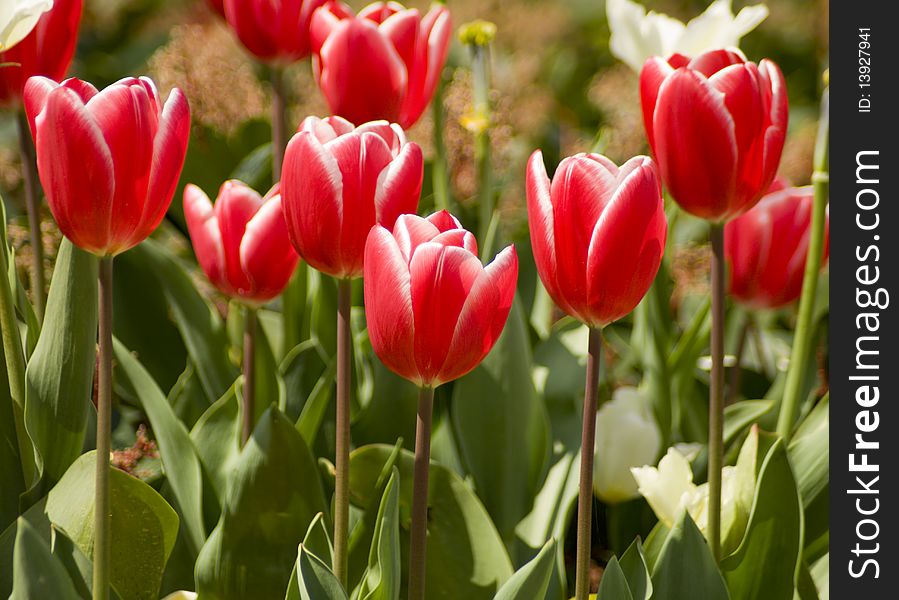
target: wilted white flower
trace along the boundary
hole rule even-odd
[[[1,0],[0,5],[0,51],[5,51],[14,46],[27,36],[36,25],[41,15],[51,9],[53,5],[53,0]]]
[[[606,503],[617,503],[635,498],[640,495],[636,481],[631,473],[631,467],[640,467],[654,462],[661,448],[661,435],[644,396],[635,387],[622,387],[615,391],[611,400],[600,407],[596,417],[596,437],[594,471],[594,493]]]
[[[700,15],[691,20],[686,24],[667,15],[646,10],[642,5],[631,0],[606,0],[607,18],[611,32],[610,47],[612,54],[639,72],[647,58],[654,56],[667,57],[674,53],[693,56],[712,49],[738,46],[740,39],[760,24],[768,15],[768,9],[763,3],[743,8],[737,15],[733,15],[732,0],[716,0]]]

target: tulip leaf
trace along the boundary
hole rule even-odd
[[[18,514],[19,502],[19,496],[25,489],[25,484],[18,446],[19,442],[17,433],[13,402],[8,379],[8,373],[5,364],[4,348],[0,346],[0,380],[0,480],[3,484],[0,488],[0,529],[6,528],[10,523],[14,522]]]
[[[555,540],[551,538],[541,549],[539,553],[510,577],[495,596],[493,600],[531,600],[539,598],[544,598],[549,585],[555,563],[556,545]]]
[[[618,563],[627,581],[633,600],[649,600],[653,591],[649,570],[640,539],[636,538],[619,559]]]
[[[399,472],[395,466],[385,488],[378,512],[370,552],[368,566],[361,583],[354,597],[360,600],[398,600],[400,595],[402,559],[400,553],[399,512]]]
[[[288,390],[285,414],[289,419],[295,422],[304,408],[310,394],[327,367],[328,359],[320,345],[314,340],[307,340],[291,349],[281,362],[279,369],[285,384],[286,390]]]
[[[18,519],[14,556],[14,582],[10,600],[41,600],[45,599],[64,600],[79,600],[80,597],[64,567],[52,553],[49,546],[26,519]]]
[[[219,503],[223,504],[226,496],[231,475],[239,459],[240,451],[240,434],[241,430],[239,396],[239,382],[235,382],[233,386],[202,415],[191,431],[190,436],[209,477]]]
[[[801,502],[786,450],[782,441],[778,439],[768,451],[760,470],[751,512],[744,537],[736,551],[722,561],[722,570],[733,600],[792,600],[796,574],[802,550],[802,511]]]
[[[181,334],[188,352],[202,382],[211,403],[227,391],[237,377],[237,369],[229,360],[227,352],[229,344],[226,330],[217,312],[196,290],[186,269],[161,244],[149,239],[130,252],[138,253],[148,268],[146,273],[155,277],[167,300],[175,323]]]
[[[221,517],[218,524],[202,549],[196,563],[195,574],[198,592],[205,598],[225,600],[251,597],[257,600],[282,599],[287,586],[296,556],[296,550],[316,515],[326,510],[325,496],[314,458],[299,433],[276,407],[270,406],[260,419],[251,437],[242,450],[229,480]]]
[[[429,495],[428,545],[425,589],[440,590],[446,598],[462,598],[469,600],[492,599],[497,590],[512,574],[512,565],[502,541],[486,510],[474,493],[457,475],[445,467],[432,463],[430,468]],[[351,455],[350,468],[350,485],[351,501],[358,506],[368,506],[378,487],[378,482],[384,464],[396,452],[394,447],[383,445],[371,445],[356,449]],[[400,476],[399,502],[401,522],[408,523],[411,516],[412,480],[414,456],[408,451],[401,451],[396,465]],[[407,536],[405,525],[400,537]],[[404,540],[403,547],[408,548],[408,542]],[[407,557],[403,558],[403,565],[407,564]]]
[[[747,427],[756,422],[771,411],[775,404],[772,400],[747,400],[737,402],[726,407],[725,412],[723,439],[725,447],[732,443]]]
[[[166,562],[173,549],[178,530],[178,516],[158,493],[145,483],[117,469],[110,467],[111,544],[110,583],[122,598],[156,599]],[[75,544],[85,556],[91,556],[94,540],[94,481],[96,453],[92,451],[79,457],[48,495],[44,509],[50,522],[61,529]]]
[[[829,478],[829,396],[825,396],[806,417],[795,433],[789,445],[789,454],[804,507],[808,507],[828,486]]]
[[[535,390],[531,377],[532,361],[528,336],[520,301],[513,303],[505,329],[493,349],[480,366],[455,383],[451,408],[453,428],[463,462],[474,481],[476,490],[504,539],[510,542],[513,538],[515,525],[530,511],[533,495],[538,488],[548,448],[549,426],[545,409]]]
[[[193,554],[196,555],[206,538],[203,517],[202,470],[197,451],[184,424],[177,418],[167,400],[150,375],[130,352],[118,340],[114,340],[114,357],[117,368],[115,372],[116,382],[125,389],[126,393],[138,401],[146,413],[156,439],[166,476],[173,490]]]
[[[671,529],[661,549],[652,574],[653,600],[691,600],[699,597],[705,600],[729,600],[727,588],[704,537],[685,510],[680,521]]]
[[[634,600],[625,575],[616,557],[613,556],[606,566],[601,579],[599,588],[597,593],[597,597],[603,600]]]
[[[25,423],[35,448],[41,479],[28,493],[30,504],[43,496],[59,480],[81,452],[90,408],[96,359],[98,297],[97,288],[98,262],[95,257],[79,249],[64,239],[61,245],[50,288],[43,330],[26,370]]]
[[[326,565],[330,566],[333,562],[333,545],[330,537],[329,526],[324,513],[318,513],[314,518],[307,531],[302,543],[304,547],[322,560]]]
[[[286,600],[347,600],[348,596],[336,577],[322,560],[310,552],[304,545],[299,545],[294,571],[288,586]]]
[[[336,367],[336,362],[332,361],[321,375],[309,394],[295,426],[309,447],[314,444],[320,427],[323,421],[332,397]]]

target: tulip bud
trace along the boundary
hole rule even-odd
[[[52,4],[52,9],[42,15],[28,35],[13,47],[6,49],[5,45],[0,41],[0,59],[0,105],[16,104],[20,101],[26,82],[30,76],[41,75],[57,81],[63,79],[72,61],[78,36],[78,30],[81,17],[83,0],[55,0]]]
[[[775,177],[785,138],[788,116],[787,94],[783,76],[776,64],[766,59],[757,64],[747,61],[739,49],[710,51],[690,59],[678,53],[666,60],[658,57],[647,59],[640,76],[641,98],[646,131],[665,184],[674,199],[690,214],[715,222],[724,222],[748,210],[758,201]]]
[[[795,301],[801,294],[809,243],[813,203],[813,188],[808,186],[799,188],[781,188],[769,192],[753,209],[728,223],[725,228],[725,253],[730,269],[730,294],[737,301],[754,308],[778,308]],[[825,221],[824,262],[827,258],[829,222]]]
[[[650,286],[660,266],[667,235],[667,225],[656,167],[651,159],[641,156],[633,158],[619,168],[606,157],[596,154],[581,154],[564,159],[560,164],[552,181],[548,177],[539,149],[529,159],[527,174],[527,200],[531,240],[538,273],[550,296],[563,311],[592,326],[601,327],[624,316],[634,309]]]
[[[246,49],[260,61],[276,64],[289,64],[308,56],[310,52],[309,28],[313,13],[327,1],[325,0],[223,0],[223,7],[226,20]]]
[[[368,237],[365,250],[365,306],[369,335],[374,351],[389,369],[419,386],[435,386],[461,377],[476,367],[492,348],[504,328],[514,298],[519,262],[513,246],[503,249],[486,268],[478,258],[476,240],[449,212],[441,211],[426,218],[410,215],[400,215],[392,232],[382,226],[373,227]]]
[[[206,194],[195,185],[186,185],[184,192],[184,212],[189,232],[199,264],[209,279],[222,293],[250,304],[263,304],[281,293],[292,275],[299,258],[290,243],[281,205],[281,196],[277,185],[264,198],[244,183],[237,181],[227,181],[222,185],[214,206]]]
[[[354,278],[362,275],[365,240],[375,223],[391,228],[402,213],[414,213],[417,209],[423,176],[423,154],[417,144],[407,142],[402,128],[383,121],[367,123],[358,127],[339,117],[323,119],[308,117],[288,144],[285,155],[281,186],[284,212],[291,241],[302,259],[320,271],[339,278]]]
[[[333,113],[356,123],[382,119],[398,123],[404,128],[410,128],[419,119],[435,92],[448,52],[452,27],[449,10],[443,5],[435,5],[423,18],[417,9],[408,9],[395,2],[375,2],[355,15],[342,3],[333,1],[316,11],[312,19],[311,34],[315,69],[320,87]]]
[[[98,256],[114,256],[140,243],[160,224],[171,202],[185,157],[189,137],[190,115],[187,99],[179,89],[173,89],[164,105],[153,82],[147,78],[126,78],[98,92],[91,84],[72,78],[60,84],[43,77],[31,77],[25,86],[24,103],[36,145],[38,170],[50,209],[63,234],[77,246]]]
[[[661,448],[661,434],[644,397],[636,387],[622,387],[615,390],[612,399],[601,406],[596,415],[596,438],[593,485],[595,494],[606,503],[613,504],[639,497],[638,487],[630,469],[654,463]]]

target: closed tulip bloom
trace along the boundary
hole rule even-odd
[[[708,51],[692,59],[676,54],[667,60],[657,57],[647,59],[640,80],[642,106],[646,131],[665,184],[674,199],[689,213],[714,222],[724,222],[750,209],[759,200],[774,178],[780,161],[788,120],[787,93],[783,76],[776,64],[766,59],[757,64],[748,61],[738,49]]]
[[[319,84],[332,112],[357,123],[381,119],[399,123],[403,128],[409,128],[418,120],[433,96],[448,53],[452,26],[449,10],[443,5],[435,5],[423,18],[417,9],[408,9],[395,2],[375,2],[356,15],[340,2],[330,2],[313,15],[311,30],[312,47]]]
[[[548,177],[540,150],[530,157],[527,172],[527,205],[532,247],[539,275],[549,294],[562,310],[592,327],[601,327],[626,315],[634,309],[650,286],[660,266],[667,234],[667,225],[656,166],[650,158],[642,156],[632,158],[619,168],[606,157],[596,154],[580,154],[566,158],[561,162],[552,180]]]
[[[418,144],[407,142],[402,128],[384,121],[367,123],[358,127],[339,117],[322,118],[306,118],[286,148],[281,185],[284,212],[291,241],[302,259],[318,270],[338,278],[354,278],[362,275],[365,244],[368,233],[376,223],[390,229],[401,214],[417,211],[423,176],[423,157]]]
[[[198,262],[209,279],[222,293],[252,305],[264,304],[281,293],[295,270],[299,258],[290,243],[281,205],[281,197],[277,185],[264,198],[243,182],[231,180],[222,185],[214,206],[206,194],[197,186],[190,184],[184,189],[184,212],[188,228]]]
[[[753,308],[778,308],[797,300],[801,294],[809,243],[813,205],[813,187],[808,186],[779,189],[769,193],[750,211],[728,223],[725,228],[725,253],[730,269],[730,294],[739,302]],[[827,258],[829,223],[825,223],[824,262]]]
[[[513,246],[505,247],[486,268],[478,258],[476,239],[448,212],[442,211],[425,218],[405,214],[398,219],[392,233],[382,225],[372,228],[366,244],[364,288],[366,313],[369,335],[374,351],[391,370],[419,386],[435,386],[461,377],[476,367],[492,348],[504,328],[514,298],[518,269],[518,260]]]
[[[82,11],[83,0],[55,0],[51,10],[43,14],[29,34],[13,47],[4,52],[0,52],[0,64],[6,63],[0,70],[0,105],[18,103],[21,99],[25,84],[29,77],[37,75],[45,76],[57,81],[63,79],[71,64],[75,50]]]
[[[289,64],[308,56],[310,52],[309,30],[311,18],[316,9],[323,5],[327,0],[223,0],[224,14],[228,23],[246,49],[260,61],[276,64]],[[212,0],[213,5],[218,1]]]
[[[151,79],[126,78],[98,92],[90,83],[71,78],[60,84],[43,77],[31,77],[25,86],[24,103],[35,141],[39,174],[50,208],[63,234],[77,246],[99,256],[114,256],[140,243],[158,226],[170,205],[184,160],[189,137],[190,115],[187,99],[179,89],[173,89],[164,105]]]

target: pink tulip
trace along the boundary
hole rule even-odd
[[[351,278],[362,276],[365,240],[370,229],[376,224],[391,228],[402,213],[414,213],[417,209],[423,176],[423,154],[417,144],[407,142],[402,128],[384,121],[367,123],[358,127],[339,117],[323,119],[308,117],[287,146],[282,174],[283,207],[291,240],[300,256],[314,268],[338,278]]]
[[[233,180],[222,185],[214,206],[206,194],[197,186],[190,184],[184,189],[184,212],[197,260],[209,279],[222,293],[250,304],[263,304],[281,293],[292,275],[299,258],[290,243],[281,205],[281,196],[277,185],[264,198],[244,183]]]
[[[289,64],[310,55],[309,28],[312,15],[327,0],[223,0],[224,16],[238,38],[248,51],[261,61],[276,64]],[[215,9],[216,0],[211,3]]]
[[[797,300],[801,293],[810,237],[810,230],[813,206],[813,188],[809,186],[798,188],[779,186],[767,194],[753,209],[728,223],[725,228],[725,252],[730,268],[730,294],[737,301],[754,308],[777,308]],[[825,222],[824,261],[827,261],[829,223]]]
[[[492,348],[504,328],[514,298],[518,269],[517,256],[513,246],[507,247],[485,268],[478,259],[475,237],[445,210],[425,218],[402,214],[391,232],[383,226],[375,226],[369,234],[365,251],[365,304],[369,335],[374,351],[392,371],[420,386],[435,386],[461,377],[476,367]]]
[[[417,9],[408,9],[395,2],[375,2],[355,15],[342,3],[332,1],[314,13],[310,34],[319,84],[332,112],[356,123],[382,119],[398,123],[404,128],[410,128],[418,120],[433,96],[448,53],[452,28],[449,10],[443,5],[435,5],[423,18]]]
[[[154,83],[148,78],[126,78],[99,92],[89,83],[72,78],[60,84],[43,77],[31,77],[25,86],[24,101],[36,145],[38,169],[50,208],[63,234],[77,246],[99,256],[114,256],[140,243],[160,224],[171,202],[185,157],[190,129],[190,114],[187,98],[175,87],[163,105]]]
[[[656,166],[647,156],[637,156],[619,167],[605,157],[597,154],[581,154],[563,159],[551,181],[548,177],[540,150],[531,155],[527,172],[527,199],[531,240],[538,273],[549,294],[560,308],[588,325],[601,327],[624,316],[633,310],[649,288],[660,266],[667,235],[667,225]]]
[[[674,199],[689,213],[716,222],[724,222],[750,209],[761,197],[772,181],[778,168],[786,132],[788,117],[787,93],[783,75],[775,63],[764,59],[757,65],[749,61],[737,50],[713,50],[691,59],[676,54],[667,60],[656,57],[647,60],[641,73],[641,96],[646,132],[666,186]]]

